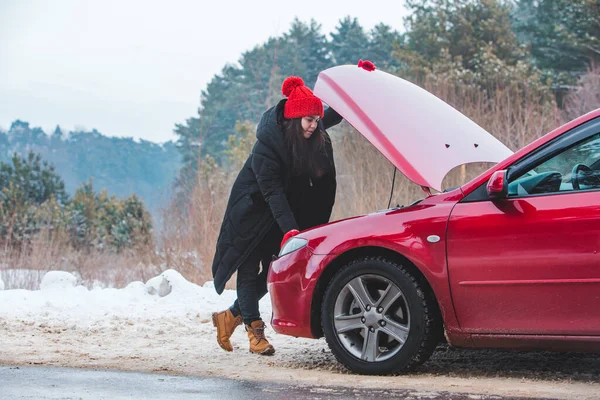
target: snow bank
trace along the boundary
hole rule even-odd
[[[4,290],[5,285],[4,284],[3,280],[0,278],[0,290]]]
[[[174,289],[176,297],[183,296],[193,295],[195,291],[200,287],[188,281],[177,271],[170,269],[158,276],[149,280],[146,284],[147,292],[152,295],[157,294],[160,298],[170,294]]]
[[[167,317],[176,324],[209,319],[212,312],[222,310],[230,306],[236,298],[236,291],[226,290],[219,296],[214,289],[214,284],[209,282],[202,286],[189,282],[178,271],[168,270],[145,282],[132,282],[122,289],[96,287],[90,290],[80,284],[75,276],[63,271],[49,271],[42,279],[39,290],[4,290],[0,292],[0,318],[11,318],[38,324],[45,323],[53,325],[58,324],[82,328],[112,327],[133,322],[153,323]],[[261,302],[260,306],[263,319],[268,320],[271,314],[270,296],[265,296]]]
[[[67,272],[61,271],[48,271],[44,276],[40,285],[40,290],[59,290],[71,288],[75,287],[77,284],[77,278],[73,275]]]

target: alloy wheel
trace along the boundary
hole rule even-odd
[[[404,294],[398,286],[388,279],[382,276],[374,274],[358,275],[348,282],[339,293],[335,301],[333,325],[339,341],[346,351],[362,361],[371,362],[381,362],[389,359],[398,353],[406,341],[410,331],[410,315]]]

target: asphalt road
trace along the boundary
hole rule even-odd
[[[317,387],[288,385],[209,378],[97,370],[88,370],[52,367],[15,367],[5,366],[0,368],[0,399],[72,400],[81,399],[106,400],[135,399],[236,399],[255,399],[260,400],[283,399],[287,400],[294,399],[388,399],[392,398],[409,399],[446,400],[514,400],[523,398],[461,394],[453,394],[445,392],[429,392],[405,390],[387,390],[359,389],[335,387]]]

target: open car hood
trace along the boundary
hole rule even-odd
[[[370,71],[356,66],[346,65],[331,68],[320,72],[313,92],[342,116],[364,136],[394,165],[412,181],[419,185],[441,191],[442,180],[448,172],[459,165],[476,162],[490,162],[497,163],[511,155],[512,151],[490,134],[454,108],[425,90],[405,80],[379,70]]]

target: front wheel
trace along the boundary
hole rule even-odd
[[[428,291],[401,265],[381,258],[365,258],[353,262],[339,271],[330,282],[325,294],[322,311],[322,326],[329,347],[338,360],[350,370],[363,374],[388,374],[409,370],[425,362],[432,354],[442,335],[441,320],[433,295]]]

